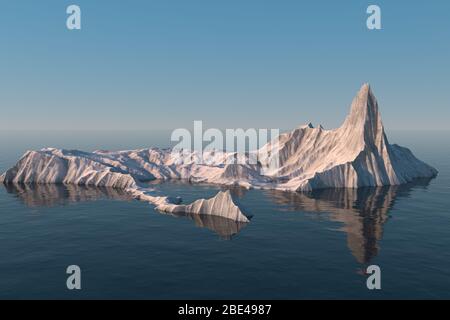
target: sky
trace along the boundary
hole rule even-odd
[[[403,129],[440,130],[449,128],[450,110],[450,0],[420,1],[370,1],[226,0],[135,0],[125,1],[103,0],[18,0],[12,1],[0,0],[0,129],[93,130],[139,130],[191,128],[194,120],[202,120],[206,128],[293,128],[308,122],[328,128],[338,127],[347,115],[352,98],[363,83],[369,82],[379,102],[384,123],[387,129]],[[81,30],[68,30],[66,26],[66,8],[73,3],[81,7]],[[382,30],[370,30],[366,27],[367,7],[376,3],[381,9]]]

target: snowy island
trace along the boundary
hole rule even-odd
[[[236,154],[223,152],[210,164],[178,161],[171,149],[160,149],[156,148],[116,152],[102,151],[88,152],[47,148],[37,151],[28,151],[15,165],[0,176],[0,182],[7,184],[68,184],[110,187],[124,190],[135,198],[153,204],[159,211],[179,214],[184,213],[215,215],[241,222],[249,222],[248,215],[242,212],[228,191],[219,192],[216,196],[208,200],[200,199],[188,205],[181,204],[181,199],[160,195],[153,189],[145,185],[145,181],[153,180],[186,179],[193,183],[205,183],[252,188],[270,189],[297,192],[307,192],[315,189],[372,187],[404,184],[419,178],[430,178],[437,175],[437,170],[417,159],[410,150],[388,142],[378,108],[378,103],[369,85],[364,84],[352,102],[350,113],[341,127],[333,130],[326,130],[321,126],[316,128],[309,124],[279,136],[276,143],[270,142],[257,151],[258,164],[227,162]],[[277,165],[274,170],[272,164],[275,154],[277,159]]]

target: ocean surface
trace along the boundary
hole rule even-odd
[[[0,186],[0,298],[51,298],[74,299],[80,298],[201,299],[337,299],[341,298],[362,299],[401,298],[450,299],[450,132],[427,131],[421,132],[387,132],[390,142],[409,147],[416,156],[439,170],[437,178],[397,187],[324,190],[305,195],[270,191],[231,189],[246,210],[254,216],[249,224],[242,224],[219,218],[200,216],[175,216],[157,213],[151,205],[131,199],[119,190],[62,186]],[[161,131],[141,132],[0,132],[0,172],[4,171],[15,163],[26,150],[53,147],[91,151],[98,149],[118,150],[170,145],[170,133]],[[214,195],[221,187],[172,182],[156,186],[170,195],[181,196],[185,202]],[[364,271],[370,264],[381,267],[381,290],[368,291]],[[66,268],[70,265],[80,265],[82,290],[69,291],[66,286]]]

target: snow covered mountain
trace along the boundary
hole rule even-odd
[[[192,182],[200,182],[225,185],[237,185],[249,188],[260,188],[290,191],[310,191],[314,189],[333,188],[353,188],[369,186],[401,185],[415,179],[433,177],[437,174],[437,170],[417,159],[408,149],[395,145],[390,145],[386,136],[376,100],[369,85],[364,84],[352,102],[350,113],[341,127],[333,130],[325,130],[321,126],[314,128],[311,124],[300,127],[267,144],[256,152],[259,161],[257,166],[245,160],[239,163],[230,163],[230,159],[237,157],[235,153],[208,151],[205,156],[214,160],[209,164],[185,161],[181,162],[173,150],[156,148],[114,152],[105,151],[87,152],[49,148],[38,151],[27,151],[15,166],[5,172],[0,178],[5,183],[70,184],[102,186],[125,189],[135,197],[155,204],[159,210],[178,213],[182,211],[208,214],[212,213],[239,221],[249,221],[241,211],[237,212],[231,196],[219,193],[214,204],[201,199],[189,206],[180,205],[167,197],[159,196],[142,186],[142,181],[157,179],[187,179]],[[191,158],[196,159],[194,151]]]
[[[315,128],[310,125],[301,127],[287,134],[282,135],[275,147],[270,143],[264,147],[269,149],[271,153],[278,153],[279,169],[271,174],[277,183],[275,189],[297,191],[309,191],[314,189],[334,187],[342,187],[353,188],[371,186],[400,185],[418,178],[434,177],[438,171],[414,157],[410,150],[396,145],[390,145],[386,136],[379,111],[377,101],[369,85],[364,84],[352,102],[350,113],[341,127],[334,130],[325,130],[321,127]]]

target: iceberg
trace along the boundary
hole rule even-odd
[[[352,102],[349,114],[341,127],[333,130],[325,130],[321,125],[314,127],[311,123],[299,127],[290,132],[281,135],[255,152],[259,161],[257,165],[251,164],[250,155],[244,155],[244,160],[234,164],[228,160],[243,156],[232,152],[223,152],[207,151],[205,156],[212,160],[208,164],[195,162],[195,150],[191,155],[192,161],[180,161],[175,150],[155,148],[112,152],[108,151],[100,151],[88,152],[50,148],[26,152],[16,165],[0,176],[0,182],[7,184],[13,183],[32,184],[68,184],[116,188],[125,190],[135,198],[152,203],[159,210],[164,212],[214,215],[242,222],[248,222],[247,216],[241,212],[229,193],[221,192],[210,200],[200,199],[189,205],[180,205],[181,200],[159,195],[144,186],[143,182],[156,179],[166,180],[175,179],[186,179],[193,183],[203,183],[298,192],[329,188],[344,188],[377,187],[405,184],[419,178],[431,178],[437,175],[437,170],[416,158],[409,149],[388,142],[376,99],[369,85],[364,84]],[[277,165],[272,166],[275,158]]]

